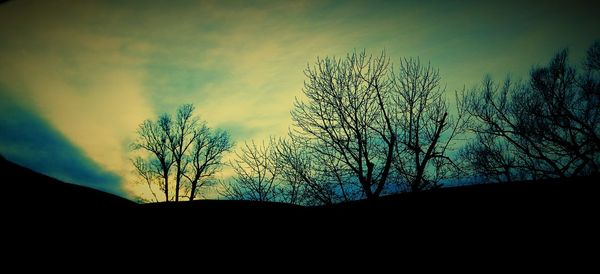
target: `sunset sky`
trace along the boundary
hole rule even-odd
[[[595,1],[291,1],[41,1],[16,0],[0,4],[0,153],[8,159],[59,179],[100,189],[131,198],[140,194],[140,187],[132,183],[128,146],[134,138],[138,123],[164,112],[173,112],[177,106],[186,103],[195,104],[201,117],[212,127],[227,129],[237,143],[252,139],[260,140],[272,135],[283,135],[291,123],[290,112],[295,97],[301,94],[304,78],[303,69],[319,56],[342,56],[355,49],[375,53],[385,50],[393,61],[403,57],[419,57],[438,67],[448,92],[478,84],[486,73],[500,80],[509,73],[515,77],[524,77],[533,65],[544,65],[558,49],[569,48],[573,62],[581,62],[587,47],[600,36],[600,19]]]

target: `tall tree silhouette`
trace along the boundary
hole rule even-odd
[[[453,119],[448,113],[449,109],[446,100],[445,89],[441,88],[439,71],[435,69],[429,64],[422,64],[419,59],[410,58],[401,59],[392,79],[393,116],[397,130],[398,137],[395,166],[400,175],[406,179],[412,191],[418,191],[439,186],[439,180],[447,176],[447,172],[451,169],[456,170],[456,165],[448,155],[448,151],[456,136],[464,131],[465,121],[461,101],[457,100],[457,118]]]
[[[364,52],[358,53],[354,52],[343,58],[333,58],[317,59],[315,66],[309,66],[305,71],[306,79],[303,92],[307,100],[296,100],[291,114],[295,124],[294,133],[299,138],[303,138],[313,153],[338,161],[353,174],[355,179],[360,185],[363,193],[368,199],[378,197],[383,190],[392,165],[397,137],[389,117],[387,101],[389,89],[388,84],[389,61],[385,53],[375,57],[369,56]]]
[[[198,118],[193,117],[194,106],[190,104],[186,104],[178,107],[174,122],[169,115],[162,116],[161,121],[165,121],[161,123],[162,129],[168,139],[169,148],[173,159],[175,171],[175,201],[179,201],[181,184],[184,173],[189,163],[190,158],[185,156],[188,150],[193,143],[199,133],[197,129],[198,125]]]
[[[476,120],[470,129],[479,136],[478,140],[494,139],[515,157],[507,166],[494,165],[484,168],[480,166],[471,166],[483,173],[501,169],[509,176],[511,172],[525,172],[532,178],[545,177],[564,177],[587,174],[598,171],[600,164],[600,112],[599,103],[598,51],[599,45],[596,43],[589,49],[583,72],[568,64],[568,53],[565,49],[556,54],[547,66],[532,69],[528,83],[523,83],[506,80],[503,85],[496,84],[489,77],[485,78],[482,85],[473,89],[465,98],[467,110]],[[477,150],[490,152],[494,158],[500,158],[499,151],[486,148],[483,142],[468,145],[463,154],[474,154]]]
[[[377,198],[385,188],[386,182],[392,173],[395,179],[400,178],[407,182],[413,192],[438,186],[440,180],[456,170],[457,166],[448,155],[454,144],[455,137],[464,131],[465,123],[462,101],[457,100],[458,117],[454,119],[449,113],[445,90],[441,88],[439,72],[429,64],[425,65],[415,58],[402,58],[394,71],[385,53],[374,57],[363,52],[355,52],[341,59],[333,58],[317,59],[315,66],[310,66],[304,71],[307,78],[304,89],[305,100],[297,100],[291,114],[296,126],[290,134],[292,140],[302,140],[294,143],[303,147],[298,157],[310,156],[311,160],[299,161],[290,156],[291,149],[287,149],[288,167],[296,167],[296,175],[309,186],[329,186],[324,188],[310,187],[323,203],[327,202],[324,195],[326,189],[332,190],[331,185],[338,179],[341,186],[333,190],[345,199],[354,199],[352,183],[357,182],[366,198]],[[306,166],[297,163],[319,162],[321,166],[330,166],[329,174],[335,176],[307,176]]]

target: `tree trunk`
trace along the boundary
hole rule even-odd
[[[419,168],[418,167],[417,173],[412,185],[411,186],[411,191],[413,192],[417,192],[421,191],[423,186],[422,187],[423,173],[423,169]]]
[[[197,186],[197,182],[193,182],[191,185],[191,189],[190,194],[189,201],[193,201],[195,196],[195,191]]]
[[[371,188],[370,182],[363,178],[361,181],[361,185],[366,195],[367,200],[368,199],[372,199],[377,197],[375,196],[374,196],[372,191]]]
[[[176,182],[175,197],[175,201],[178,202],[179,200],[179,196],[180,184],[181,172],[179,164],[177,167]]]
[[[165,202],[169,202],[169,192],[168,179],[168,175],[167,173],[163,173],[165,184],[165,191],[164,189],[165,197]]]
[[[393,154],[396,140],[396,138],[395,134],[392,134],[392,137],[390,142],[388,145],[388,151],[386,161],[382,175],[375,191],[375,196],[379,196],[383,189],[386,183],[389,172],[390,171],[393,158]]]
[[[510,167],[505,167],[505,175],[507,182],[512,182],[512,177],[510,173]]]

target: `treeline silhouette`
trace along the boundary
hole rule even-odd
[[[451,181],[504,182],[586,176],[598,173],[600,162],[600,43],[596,42],[588,49],[584,64],[580,66],[569,65],[567,49],[557,53],[546,66],[532,68],[528,79],[519,82],[508,78],[500,85],[487,75],[479,86],[454,92],[454,98],[448,98],[438,70],[429,63],[416,58],[403,58],[393,65],[385,52],[374,56],[363,52],[353,52],[342,58],[331,57],[319,58],[305,69],[306,78],[301,99],[296,99],[291,114],[293,123],[286,137],[273,137],[260,143],[252,141],[243,144],[228,163],[236,173],[231,179],[216,185],[220,194],[230,199],[280,202],[298,205],[328,205],[362,199],[372,200],[388,194],[436,189]],[[182,196],[191,200],[199,196],[199,187],[215,183],[214,174],[224,166],[223,156],[233,148],[229,135],[223,131],[210,129],[206,123],[193,115],[194,106],[184,105],[178,109],[175,120],[165,114],[154,121],[148,120],[141,124],[138,131],[139,138],[131,147],[142,153],[132,161],[141,180],[148,185],[156,201],[178,201]],[[158,188],[164,197],[160,200],[153,188]]]

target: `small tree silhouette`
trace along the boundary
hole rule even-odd
[[[279,140],[276,145],[275,162],[279,168],[281,183],[280,193],[285,202],[308,205],[331,204],[360,197],[360,186],[352,183],[352,171],[348,170],[340,160],[334,157],[327,156],[335,151],[325,146],[314,144],[310,145],[303,143],[306,139],[296,138],[291,133],[289,138]]]
[[[157,184],[163,193],[167,203],[172,200],[178,201],[182,197],[187,197],[191,200],[195,199],[198,193],[197,189],[209,182],[211,177],[222,167],[222,156],[231,149],[233,145],[227,132],[210,129],[206,124],[193,114],[195,109],[193,105],[188,104],[178,107],[174,121],[169,114],[162,114],[156,121],[146,120],[138,128],[138,138],[131,146],[134,151],[142,151],[143,156],[137,156],[132,160],[136,173],[148,186],[155,199],[159,201],[152,186]],[[175,181],[175,193],[171,195],[169,182]]]
[[[250,143],[246,142],[239,152],[236,152],[236,158],[230,162],[236,174],[232,181],[223,185],[223,189],[221,194],[232,199],[243,200],[266,201],[275,201],[277,198],[277,179],[279,170],[277,166],[274,162],[274,150],[272,141],[258,145],[253,140]]]

